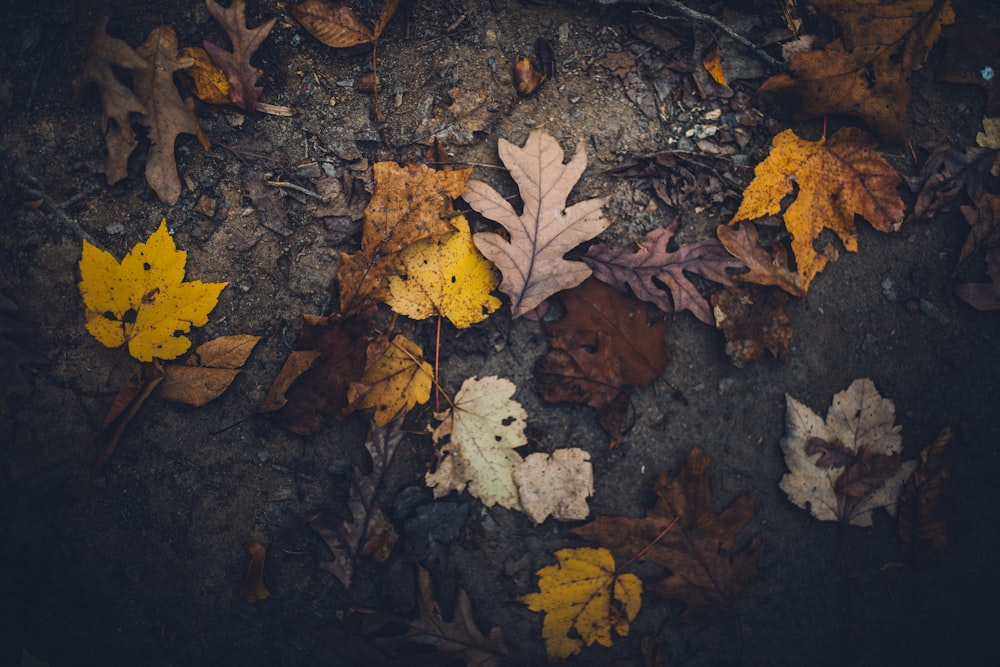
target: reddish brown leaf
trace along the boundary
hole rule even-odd
[[[263,88],[255,84],[261,72],[250,63],[250,59],[273,28],[277,18],[273,18],[252,30],[246,26],[245,0],[233,0],[229,8],[224,8],[213,0],[206,0],[208,11],[226,33],[234,51],[228,52],[206,39],[203,45],[214,63],[226,73],[230,86],[229,96],[234,104],[248,111],[254,111]]]
[[[656,229],[648,233],[643,244],[613,247],[602,244],[592,246],[582,260],[591,267],[596,278],[614,286],[624,292],[628,287],[640,300],[652,302],[668,313],[690,310],[697,318],[708,324],[715,323],[708,303],[684,272],[694,273],[713,281],[728,285],[734,284],[725,269],[744,267],[743,262],[729,254],[716,239],[687,244],[672,252],[668,248],[677,227],[675,223],[665,228]],[[665,289],[656,284],[657,279],[665,285]]]
[[[661,582],[647,586],[667,598],[684,600],[688,606],[681,618],[686,622],[696,622],[708,619],[729,609],[735,597],[757,573],[757,562],[760,554],[761,538],[757,535],[740,551],[734,549],[740,535],[754,517],[754,496],[747,492],[719,514],[714,513],[711,487],[706,471],[710,461],[710,456],[695,447],[689,454],[679,475],[673,479],[662,473],[656,483],[657,505],[642,519],[617,516],[601,516],[589,524],[573,529],[574,533],[607,547],[619,558],[631,558],[652,543],[641,559],[669,568],[671,575]],[[664,530],[676,519],[678,523],[663,535]]]
[[[336,48],[345,48],[373,42],[377,39],[399,4],[399,0],[387,0],[383,5],[381,15],[373,30],[348,6],[326,0],[307,0],[304,2],[288,6],[289,13],[311,34],[323,44]]]
[[[760,245],[756,225],[749,221],[740,221],[733,225],[720,225],[716,231],[719,240],[730,253],[744,262],[749,270],[745,273],[731,275],[733,279],[740,282],[777,286],[794,296],[804,297],[806,293],[801,276],[789,267],[788,253],[784,245],[774,244],[770,250]]]
[[[786,360],[789,354],[792,331],[791,320],[784,311],[789,296],[784,292],[771,288],[748,285],[730,287],[714,292],[711,298],[717,327],[722,330],[726,338],[726,353],[737,367],[742,367],[748,362],[759,359],[768,351],[776,358]]]
[[[371,425],[365,444],[372,461],[372,471],[365,475],[355,468],[352,478],[348,503],[350,518],[341,518],[329,512],[321,512],[310,519],[309,524],[322,538],[335,558],[320,565],[335,575],[346,588],[350,588],[354,570],[360,557],[364,556],[380,563],[384,562],[389,556],[397,538],[396,532],[378,504],[377,497],[397,447],[403,436],[402,418],[397,418],[385,427]]]
[[[944,451],[952,436],[951,427],[945,427],[933,443],[921,451],[919,464],[913,475],[903,486],[898,503],[898,530],[901,540],[911,548],[918,562],[925,561],[940,552],[947,543],[948,529],[946,521],[944,501],[949,494],[950,470],[942,459]]]

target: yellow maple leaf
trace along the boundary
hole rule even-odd
[[[631,621],[636,617],[641,606],[642,581],[634,575],[617,573],[612,552],[602,548],[559,549],[555,554],[559,563],[537,570],[539,591],[519,598],[532,611],[545,611],[542,634],[546,641],[547,654],[551,660],[565,659],[580,652],[585,644],[589,646],[595,642],[607,647],[613,646],[612,632],[624,637],[628,635]],[[574,630],[577,636],[569,636]]]
[[[438,239],[425,239],[412,244],[399,253],[404,275],[389,277],[390,296],[387,303],[396,312],[417,320],[425,319],[436,314],[446,317],[458,328],[466,328],[486,318],[500,306],[500,300],[491,294],[499,282],[492,265],[475,247],[467,220],[461,214],[451,219],[456,231]]]
[[[422,359],[422,349],[404,336],[398,335],[389,342],[388,336],[383,336],[371,343],[368,352],[369,362],[359,382],[351,385],[347,396],[354,410],[375,407],[373,419],[377,426],[384,427],[402,411],[408,411],[419,403],[424,403],[429,399],[433,373],[431,365]]]
[[[785,224],[792,237],[791,245],[803,284],[803,289],[807,289],[812,280],[826,265],[828,258],[814,250],[813,243],[825,227],[837,234],[848,251],[857,252],[855,215],[863,216],[875,229],[883,232],[898,231],[903,221],[904,205],[896,189],[902,179],[898,173],[876,150],[874,137],[859,128],[843,128],[827,139],[808,142],[787,129],[776,136],[769,156],[755,168],[755,178],[746,189],[740,206],[731,223],[780,213],[782,200],[798,186],[796,197],[783,214]]]
[[[129,353],[139,361],[148,362],[154,359],[171,360],[187,351],[192,343],[185,335],[193,327],[205,325],[221,291],[229,283],[184,282],[186,252],[178,251],[163,219],[159,227],[146,242],[137,244],[119,263],[111,254],[85,241],[80,266],[81,278],[79,289],[85,305],[87,330],[104,345],[113,349],[127,343]]]

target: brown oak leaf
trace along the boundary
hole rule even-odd
[[[385,475],[403,435],[401,416],[383,427],[372,423],[364,445],[371,458],[372,467],[370,473],[364,475],[357,466],[354,470],[349,491],[348,508],[350,516],[340,517],[330,512],[320,512],[310,518],[309,524],[322,538],[334,556],[333,560],[324,562],[321,566],[336,576],[346,588],[350,588],[355,567],[362,555],[382,564],[389,556],[398,536],[378,503],[377,497],[382,488]]]
[[[388,277],[400,273],[398,253],[410,244],[425,238],[438,238],[456,230],[448,219],[453,213],[452,200],[462,194],[472,169],[440,171],[421,165],[400,166],[394,162],[379,162],[374,165],[375,188],[369,203],[365,209],[361,251],[341,258],[338,273],[341,311],[345,314],[356,312],[368,301],[385,301],[389,295]]]
[[[885,141],[897,144],[907,144],[906,122],[908,115],[911,73],[922,64],[927,54],[941,34],[941,26],[955,21],[949,0],[920,0],[874,3],[863,0],[812,0],[810,7],[834,19],[840,27],[840,37],[819,50],[792,53],[787,60],[791,73],[782,73],[768,79],[761,88],[762,92],[790,90],[796,98],[799,116],[806,118],[841,113],[860,117]]]
[[[700,320],[708,324],[714,324],[710,306],[684,272],[695,273],[707,279],[727,285],[734,284],[725,269],[744,267],[743,261],[729,254],[719,241],[714,239],[685,244],[673,252],[668,249],[677,227],[676,222],[669,226],[650,231],[641,244],[613,247],[602,244],[594,244],[582,259],[593,269],[595,277],[623,291],[630,287],[637,298],[654,303],[667,313],[689,310]],[[667,289],[660,287],[656,281],[660,281]]]
[[[737,367],[744,367],[748,362],[762,358],[766,350],[777,358],[785,361],[788,357],[792,332],[791,320],[784,311],[789,297],[784,291],[754,285],[728,287],[713,293],[711,298],[717,327],[723,331],[726,339],[726,353]]]
[[[246,25],[245,0],[233,0],[229,8],[224,8],[213,0],[205,0],[209,13],[224,30],[232,45],[233,51],[229,52],[205,39],[204,47],[214,63],[225,72],[230,85],[229,96],[233,103],[247,111],[254,111],[263,88],[255,84],[261,72],[250,63],[251,58],[275,25],[276,17],[250,30]]]
[[[566,207],[567,197],[586,168],[587,158],[582,141],[570,163],[563,164],[564,153],[557,140],[542,130],[534,130],[529,136],[523,149],[501,138],[498,142],[498,155],[518,185],[524,208],[519,215],[507,200],[489,185],[480,181],[469,181],[463,197],[472,208],[484,216],[501,224],[509,233],[509,240],[497,233],[481,232],[474,235],[475,246],[502,271],[500,290],[510,297],[513,317],[519,317],[532,310],[551,295],[579,284],[592,273],[585,264],[565,260],[563,255],[601,232],[611,224],[600,213],[607,198],[594,198]]]
[[[754,495],[743,493],[719,514],[714,513],[710,481],[706,473],[711,457],[696,447],[690,451],[678,476],[671,478],[662,472],[655,485],[657,504],[641,519],[619,516],[603,516],[572,531],[609,549],[619,558],[630,558],[642,551],[641,559],[667,567],[672,573],[665,580],[646,586],[666,598],[683,600],[688,605],[681,618],[684,622],[697,622],[711,618],[729,609],[735,596],[756,576],[761,544],[761,536],[754,536],[742,550],[735,548],[741,534],[754,517]],[[677,524],[666,530],[675,519]]]
[[[619,443],[629,413],[630,403],[625,386],[645,386],[653,382],[663,371],[671,359],[671,351],[664,341],[668,322],[664,318],[652,325],[647,322],[646,305],[597,280],[589,279],[576,288],[565,292],[560,297],[568,314],[562,319],[545,325],[553,349],[537,364],[535,374],[536,388],[546,401],[583,403],[597,409],[600,424],[610,434],[612,448]]]

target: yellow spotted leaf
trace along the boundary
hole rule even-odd
[[[436,314],[447,318],[458,328],[465,328],[486,318],[500,306],[500,300],[490,294],[499,283],[492,265],[475,247],[467,220],[462,216],[455,216],[451,221],[457,231],[437,239],[426,239],[413,243],[399,253],[404,275],[389,277],[390,297],[386,303],[396,312],[417,320],[425,319]]]
[[[390,342],[388,336],[383,336],[370,343],[368,350],[368,364],[359,382],[351,385],[347,396],[353,409],[375,408],[373,420],[378,427],[386,427],[401,411],[410,411],[417,403],[424,403],[429,399],[434,369],[423,358],[423,353],[420,347],[402,335],[396,335]]]
[[[562,660],[579,653],[585,644],[589,646],[596,642],[606,647],[613,646],[613,633],[623,637],[629,634],[631,621],[636,617],[641,606],[642,581],[634,575],[617,573],[612,552],[602,548],[559,549],[555,554],[559,563],[537,570],[539,591],[523,596],[519,599],[533,611],[545,612],[542,634],[546,642],[547,654],[551,660]]]
[[[185,335],[192,327],[205,325],[221,291],[229,283],[203,283],[199,281],[184,281],[186,253],[177,249],[164,221],[146,242],[137,244],[120,263],[110,254],[85,241],[80,266],[81,279],[79,288],[86,310],[86,326],[91,335],[107,347],[115,348],[127,343],[129,353],[140,361],[148,362],[154,359],[171,360],[187,351],[192,343]]]
[[[781,212],[782,200],[797,188],[795,199],[783,213],[784,222],[792,237],[791,245],[804,290],[826,265],[829,257],[816,251],[813,244],[824,228],[835,231],[848,251],[857,252],[855,215],[860,215],[881,232],[898,231],[903,221],[904,205],[896,189],[902,179],[898,172],[876,151],[876,142],[873,136],[859,128],[843,128],[830,137],[814,141],[804,140],[788,129],[775,136],[769,156],[755,168],[755,178],[746,189],[740,206],[730,224],[743,220],[751,220]]]
[[[194,94],[201,100],[207,103],[219,105],[227,105],[231,103],[230,94],[231,87],[225,72],[214,63],[204,49],[199,47],[188,47],[181,50],[180,55],[193,59],[193,64],[187,71],[194,83]]]

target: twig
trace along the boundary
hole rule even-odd
[[[264,183],[272,186],[285,188],[297,191],[305,195],[316,199],[322,201],[323,197],[316,193],[296,184],[284,181],[277,181],[265,180]]]
[[[677,0],[651,0],[651,4],[658,5],[664,5],[673,9],[688,18],[708,24],[722,31],[752,52],[762,61],[772,68],[778,71],[787,71],[786,65],[770,55],[760,47],[754,44],[717,18],[690,8]],[[620,4],[628,0],[595,0],[601,4]],[[666,18],[651,12],[642,12],[661,20]]]
[[[61,206],[47,194],[43,185],[22,167],[18,166],[15,171],[16,178],[23,192],[30,197],[41,201],[44,208],[58,219],[63,225],[67,227],[80,239],[85,240],[97,247],[103,249],[103,246],[94,240],[81,226],[77,221],[68,217]]]

